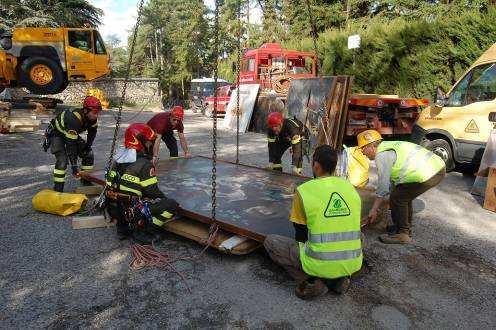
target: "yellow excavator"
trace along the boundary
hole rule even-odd
[[[83,28],[16,28],[12,33],[0,35],[0,92],[7,87],[24,87],[34,94],[46,95],[59,93],[65,89],[70,81],[91,81],[105,76],[110,73],[110,59],[98,30]]]

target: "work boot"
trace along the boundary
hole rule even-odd
[[[64,183],[62,182],[55,182],[54,184],[54,188],[53,190],[57,192],[63,192],[64,190]]]
[[[347,292],[349,288],[351,282],[349,277],[344,277],[336,279],[335,279],[328,282],[329,286],[330,289],[336,293],[341,294],[343,294]]]
[[[318,297],[327,293],[328,292],[328,288],[324,282],[320,279],[310,279],[302,282],[296,287],[295,292],[296,296],[301,299],[306,300],[312,299]]]
[[[408,244],[412,242],[412,240],[410,236],[406,233],[399,233],[391,235],[389,234],[384,234],[379,236],[379,239],[382,243],[387,244]]]

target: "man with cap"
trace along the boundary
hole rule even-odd
[[[295,292],[300,299],[309,299],[317,297],[328,292],[328,286],[337,293],[345,293],[350,284],[350,277],[361,269],[363,257],[362,250],[360,225],[361,209],[361,198],[351,183],[344,179],[333,176],[336,166],[338,157],[337,152],[327,145],[323,145],[316,148],[312,158],[312,168],[315,179],[306,182],[297,187],[293,198],[290,219],[295,229],[295,239],[278,235],[267,235],[264,246],[272,260],[284,267],[289,274],[298,282]]]
[[[185,157],[190,157],[190,155],[186,139],[184,135],[184,128],[183,124],[184,114],[184,109],[180,106],[174,106],[171,111],[159,113],[150,119],[147,124],[149,126],[153,129],[157,136],[153,150],[153,162],[155,165],[158,160],[161,139],[164,142],[169,150],[170,156],[172,158],[178,157],[178,150],[177,141],[174,135],[173,130],[177,131],[181,146]]]
[[[420,146],[409,142],[401,141],[383,141],[381,134],[374,130],[367,130],[358,134],[357,138],[359,147],[364,155],[371,160],[375,160],[378,173],[378,186],[376,192],[376,196],[373,206],[368,215],[368,219],[371,224],[376,220],[380,206],[389,197],[389,203],[394,226],[392,232],[379,236],[380,241],[386,244],[406,244],[412,242],[412,220],[413,210],[412,203],[415,198],[439,184],[445,176],[445,163],[439,156]]]
[[[273,112],[269,114],[267,122],[268,126],[267,138],[268,140],[269,162],[270,163],[268,168],[278,171],[282,171],[282,157],[286,150],[291,147],[292,153],[292,172],[298,175],[302,175],[303,153],[303,140],[305,137],[305,129],[303,124],[295,118],[291,119],[284,118],[282,114],[278,112]]]
[[[54,190],[58,192],[63,192],[64,188],[66,169],[69,161],[70,162],[73,176],[78,176],[79,170],[88,171],[93,170],[94,161],[94,157],[92,149],[92,145],[97,133],[97,119],[102,107],[100,101],[96,98],[92,96],[88,96],[84,99],[82,109],[67,109],[63,111],[52,120],[46,133],[46,137],[49,142],[44,146],[45,150],[51,149],[51,153],[55,155],[56,161],[53,174],[54,186]],[[87,131],[87,136],[86,141],[80,137],[80,134]],[[78,158],[82,158],[81,167],[78,166]],[[82,180],[82,184],[90,184],[83,180]]]

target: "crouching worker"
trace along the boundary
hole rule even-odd
[[[337,154],[329,145],[323,145],[316,149],[313,156],[312,167],[315,178],[299,186],[294,195],[290,219],[295,228],[295,240],[290,238],[276,235],[268,235],[265,240],[264,245],[271,259],[282,266],[299,283],[295,291],[296,295],[302,299],[309,299],[328,293],[328,287],[338,293],[346,292],[350,283],[350,276],[361,269],[363,256],[362,254],[360,225],[361,199],[354,187],[346,180],[332,176],[337,165]]]
[[[160,227],[166,222],[172,218],[179,205],[175,200],[167,198],[159,188],[154,166],[151,162],[156,135],[148,125],[140,123],[134,123],[128,127],[125,133],[125,148],[116,154],[114,164],[107,176],[107,209],[111,218],[117,220],[117,231],[121,239],[132,233],[133,229],[144,228],[148,226],[156,226]]]

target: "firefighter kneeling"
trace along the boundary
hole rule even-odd
[[[163,226],[167,221],[172,219],[179,205],[175,200],[167,198],[159,188],[154,166],[151,161],[156,135],[148,125],[140,123],[134,123],[128,127],[125,133],[125,147],[115,157],[115,162],[111,170],[107,175],[107,209],[111,218],[117,220],[117,231],[121,238],[130,235],[134,229],[145,227],[152,224],[159,227]]]

